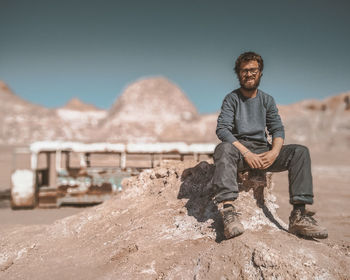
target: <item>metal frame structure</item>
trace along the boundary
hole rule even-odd
[[[156,158],[160,161],[167,158],[177,159],[182,161],[187,157],[191,157],[198,162],[202,155],[211,157],[214,151],[215,144],[194,144],[188,145],[181,142],[172,143],[138,144],[122,144],[96,143],[88,144],[76,142],[64,142],[54,141],[50,142],[34,142],[29,149],[18,149],[15,153],[14,158],[17,153],[30,153],[30,170],[15,170],[12,176],[11,201],[12,208],[35,207],[58,207],[64,204],[73,204],[102,203],[121,188],[120,179],[137,173],[142,169],[155,167]],[[91,156],[94,154],[116,155],[116,165],[112,167],[91,167]],[[143,166],[139,163],[129,164],[132,156],[149,157],[150,166]],[[70,157],[73,152],[79,155],[79,168],[70,166]],[[39,168],[39,157],[43,153],[46,157],[46,168]],[[56,180],[52,179],[52,164],[54,164]],[[66,160],[63,161],[63,154]]]

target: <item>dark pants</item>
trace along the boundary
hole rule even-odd
[[[284,145],[274,163],[263,171],[270,172],[279,172],[288,170],[290,204],[313,204],[313,189],[311,169],[311,161],[308,148],[301,145],[291,144],[293,145]],[[216,148],[214,154],[215,171],[213,178],[213,185],[218,191],[215,197],[216,202],[220,202],[230,200],[235,200],[238,196],[237,172],[242,171],[251,170],[238,149],[232,143],[222,142]],[[258,145],[251,142],[239,141],[250,150],[257,154],[268,151],[271,147]]]

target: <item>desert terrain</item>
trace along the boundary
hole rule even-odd
[[[286,130],[286,143],[300,143],[310,147],[315,193],[315,202],[311,209],[317,211],[316,218],[329,230],[329,238],[321,241],[300,239],[287,233],[288,218],[291,208],[288,201],[288,185],[286,172],[272,175],[272,188],[265,190],[265,199],[267,207],[280,226],[270,221],[254,199],[251,190],[241,192],[241,200],[238,205],[247,231],[241,236],[231,240],[223,240],[221,223],[215,207],[211,202],[210,177],[213,170],[212,161],[208,163],[165,161],[153,170],[146,170],[138,176],[124,181],[122,192],[101,205],[90,207],[64,207],[56,209],[10,210],[7,192],[10,186],[10,175],[13,170],[13,150],[39,140],[62,140],[92,142],[102,140],[116,142],[137,141],[141,142],[170,141],[217,143],[215,128],[217,114],[201,115],[177,86],[164,78],[158,77],[138,81],[129,85],[107,112],[85,104],[75,99],[63,108],[49,109],[32,104],[16,96],[4,82],[0,83],[1,115],[2,131],[0,135],[0,279],[60,279],[64,278],[89,279],[326,279],[350,279],[350,192],[350,93],[344,93],[321,100],[308,100],[279,108]],[[158,100],[151,106],[147,106],[149,100]],[[21,164],[29,166],[25,159]],[[144,122],[138,122],[142,115]]]
[[[301,239],[286,232],[287,224],[284,218],[280,219],[277,204],[287,200],[283,192],[277,192],[278,200],[274,199],[276,192],[269,188],[264,190],[263,205],[259,204],[260,199],[255,193],[256,189],[249,184],[242,189],[237,205],[242,214],[242,221],[247,231],[242,236],[228,240],[223,240],[222,229],[216,206],[211,202],[212,190],[209,185],[213,170],[213,165],[206,162],[199,163],[188,161],[183,163],[173,162],[164,162],[161,167],[144,171],[139,176],[124,181],[125,190],[118,195],[98,206],[86,209],[74,215],[44,224],[7,226],[1,230],[1,279],[59,279],[73,277],[79,279],[330,279],[346,279],[349,274],[349,237],[345,231],[349,231],[348,218],[348,205],[329,191],[317,191],[318,202],[315,206],[319,219],[330,229],[330,238],[322,241]],[[343,185],[335,190],[341,196],[347,195]],[[40,215],[39,210],[32,212]],[[22,215],[18,211],[17,218]],[[341,210],[342,214],[334,212]],[[275,183],[274,188],[280,187]]]

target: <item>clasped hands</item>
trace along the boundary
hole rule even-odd
[[[259,154],[256,154],[252,152],[249,152],[244,155],[245,160],[252,169],[265,169],[271,166],[276,159],[278,155],[278,153],[272,150]]]

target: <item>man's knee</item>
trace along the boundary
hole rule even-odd
[[[295,147],[295,154],[302,156],[310,157],[309,149],[307,147],[303,145],[296,144],[294,145]]]
[[[240,152],[239,151],[232,143],[226,142],[222,142],[215,148],[214,155],[214,159],[220,158],[223,156],[229,156],[227,155],[234,156],[238,156]]]

